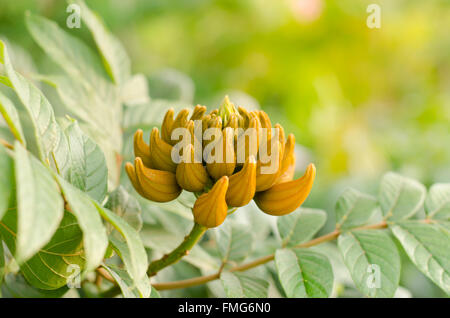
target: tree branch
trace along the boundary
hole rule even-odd
[[[220,272],[217,273],[184,280],[162,283],[156,283],[151,285],[158,290],[165,290],[185,288],[199,285],[204,284],[209,282],[220,278]],[[342,232],[340,230],[336,230],[332,232],[322,236],[316,238],[304,243],[298,244],[292,248],[306,248],[321,244],[325,242],[331,241],[337,238]],[[251,262],[241,265],[233,267],[228,270],[231,272],[240,271],[245,271],[258,266],[269,262],[273,260],[276,255],[272,254],[257,259]],[[359,227],[352,230],[375,229],[387,228],[387,224],[384,220],[383,222],[376,224],[365,226]]]

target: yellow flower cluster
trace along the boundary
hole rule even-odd
[[[161,125],[161,134],[156,127],[151,131],[149,145],[144,141],[142,130],[138,130],[134,136],[135,164],[126,163],[125,168],[131,182],[138,193],[146,199],[158,202],[168,202],[178,197],[183,189],[197,194],[197,199],[193,208],[194,222],[209,228],[222,224],[226,217],[229,208],[245,206],[253,199],[263,212],[273,215],[285,215],[297,209],[307,197],[312,187],[316,172],[313,164],[309,165],[303,177],[293,181],[295,165],[295,138],[291,133],[286,139],[283,127],[277,124],[273,127],[267,114],[263,111],[248,111],[241,107],[236,108],[226,96],[221,107],[206,114],[206,107],[197,105],[189,118],[189,109],[183,109],[175,116],[173,108],[168,110]],[[190,142],[181,150],[183,158],[189,158],[178,163],[173,160],[173,151],[180,139],[173,138],[173,131],[178,128],[184,128],[190,132]],[[270,154],[272,148],[276,152],[274,158],[278,160],[275,171],[265,174],[263,169],[271,163],[262,160],[260,148],[265,143]],[[202,150],[210,149],[211,153],[219,152],[228,160],[212,161],[195,158],[195,146],[199,144]],[[220,135],[205,141],[202,137],[208,128],[219,128]],[[201,132],[194,131],[194,121],[201,121]],[[240,150],[244,155],[242,162],[236,159]],[[277,134],[272,134],[272,128],[276,128]],[[267,133],[262,135],[263,127]],[[256,142],[252,145],[252,136]],[[247,130],[251,134],[243,134]]]

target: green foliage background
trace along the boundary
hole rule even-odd
[[[124,142],[124,158],[132,157],[129,137],[137,126],[148,128],[158,123],[158,110],[171,106],[179,107],[198,103],[216,107],[225,93],[235,102],[260,107],[268,113],[274,122],[281,122],[286,130],[294,133],[299,144],[299,172],[310,160],[316,163],[318,172],[316,184],[305,206],[328,210],[328,219],[320,233],[330,232],[337,221],[331,211],[344,188],[351,186],[376,196],[381,178],[385,171],[392,170],[419,180],[427,186],[450,180],[450,63],[449,54],[450,4],[446,1],[376,1],[381,7],[381,29],[369,29],[366,25],[366,7],[374,1],[340,1],[308,0],[310,11],[294,6],[295,1],[225,0],[184,0],[176,1],[154,0],[94,0],[86,3],[100,15],[111,32],[119,38],[131,60],[132,74],[141,73],[147,80],[149,94],[155,110],[150,114],[142,101],[131,111],[123,114]],[[39,86],[52,102],[56,116],[65,116],[60,97],[48,83],[62,85],[67,84],[49,76],[57,74],[64,68],[49,57],[30,35],[25,24],[25,11],[39,14],[57,22],[65,31],[81,39],[94,50],[96,46],[84,20],[81,29],[66,29],[65,24],[67,16],[65,1],[51,0],[0,0],[0,35],[8,41],[11,58],[18,72],[37,80],[36,74],[41,74]],[[175,246],[189,226],[189,211],[181,205],[162,207],[142,203],[143,224],[141,232],[145,247],[156,248],[161,237]],[[405,253],[401,250],[402,268],[400,285],[417,298],[446,295],[412,265]],[[217,267],[216,260],[200,246],[189,258],[163,273],[159,279],[172,280],[195,276]],[[206,296],[219,289],[211,285],[166,293],[173,296]],[[360,295],[344,278],[342,296]],[[105,127],[116,122],[113,114],[98,124]],[[123,142],[117,134],[104,143],[109,145]],[[115,189],[118,174],[110,176],[110,190]],[[270,250],[270,239],[255,249]],[[117,101],[105,102],[100,114]],[[74,138],[88,138],[76,134],[77,127],[72,127]],[[0,127],[1,136],[7,137],[4,127]],[[169,251],[171,247],[163,247],[161,253]],[[113,160],[105,152],[106,162]],[[2,92],[11,98],[9,93],[2,88]],[[421,209],[417,215],[426,213]]]

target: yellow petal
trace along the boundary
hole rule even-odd
[[[190,120],[194,121],[195,120],[201,120],[207,109],[205,106],[200,105],[196,105],[193,111],[193,113],[190,118]]]
[[[170,108],[166,113],[161,126],[161,136],[164,141],[170,144],[171,142],[171,137],[172,127],[174,120],[173,118],[174,114],[174,109]]]
[[[154,169],[175,172],[176,168],[176,164],[173,161],[171,157],[172,150],[172,146],[161,139],[159,135],[159,130],[155,127],[152,131],[150,137],[150,156],[152,164]]]
[[[287,182],[293,180],[293,179],[295,172],[295,155],[291,155],[288,160],[287,169],[283,169],[284,171],[283,173],[279,175],[278,180],[277,178],[276,183],[282,183]]]
[[[223,223],[227,215],[228,207],[226,203],[225,198],[228,187],[229,182],[228,177],[224,176],[217,181],[211,190],[207,193],[202,194],[196,201],[193,208],[193,213],[195,222],[201,225],[205,226],[209,228],[216,227]]]
[[[143,164],[141,158],[135,158],[135,164],[136,178],[142,192],[143,197],[156,202],[166,202],[171,201],[178,197],[181,192],[181,188],[177,185],[175,174],[170,172],[147,168]]]
[[[190,144],[187,149],[190,157],[190,161],[189,163],[184,160],[180,163],[178,165],[176,169],[176,179],[179,185],[184,189],[188,191],[195,192],[202,191],[209,180],[208,174],[205,168],[202,163],[194,163],[194,147]]]
[[[255,194],[256,186],[256,159],[251,155],[244,165],[241,171],[238,172],[229,177],[229,183],[228,190],[226,196],[226,201],[229,206],[235,207],[239,207],[243,206],[247,204],[251,201]]]
[[[272,162],[262,163],[259,159],[257,163],[256,176],[256,192],[264,191],[268,189],[273,186],[279,177],[282,164],[283,153],[282,152],[283,150],[278,140],[274,149],[278,149],[278,155],[273,159],[278,161],[278,166],[273,173],[263,173],[262,167],[268,169]]]
[[[150,150],[149,144],[148,146],[143,139],[143,131],[139,128],[135,133],[133,138],[134,144],[134,151],[135,157],[140,157],[143,161],[145,165],[146,166],[150,168],[154,167],[151,161]]]
[[[275,183],[280,183],[292,180],[295,170],[295,136],[292,134],[290,134],[285,144],[283,158],[279,175],[279,177]]]
[[[220,179],[223,176],[231,176],[233,173],[236,166],[236,159],[234,149],[234,133],[232,128],[225,128],[222,132],[221,138],[217,142],[219,146],[213,149],[210,155],[215,156],[220,162],[215,162],[207,163],[206,166],[208,173],[216,180]],[[216,148],[220,151],[216,156],[215,152]]]
[[[174,145],[180,140],[176,139],[171,139],[171,135],[174,130],[178,128],[184,128],[187,126],[189,113],[189,109],[185,108],[180,111],[174,120],[170,128],[170,132],[168,135],[169,140],[165,140],[167,143],[173,146]]]
[[[311,190],[316,174],[316,170],[314,165],[310,164],[307,168],[304,176],[296,180],[277,184],[265,191],[256,194],[254,200],[260,209],[267,214],[279,216],[291,213],[299,207],[305,201]]]
[[[237,156],[243,156],[237,158],[238,166],[242,166],[247,160],[249,156],[253,156],[256,158],[258,152],[259,144],[259,131],[260,125],[259,121],[256,117],[252,115],[248,128],[244,130],[242,134],[240,134],[237,138],[236,146],[236,150]]]
[[[135,189],[140,195],[144,197],[145,196],[139,183],[138,184],[135,168],[130,162],[127,162],[125,165],[125,169],[130,181]]]

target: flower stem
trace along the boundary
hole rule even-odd
[[[193,247],[203,235],[206,231],[207,227],[195,223],[190,233],[186,236],[184,240],[178,247],[168,254],[164,255],[161,259],[154,261],[149,265],[147,272],[148,276],[153,276],[159,271],[164,268],[177,262],[184,256],[188,254]]]

